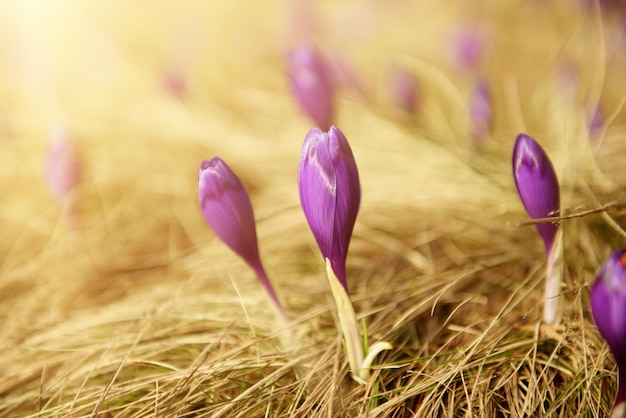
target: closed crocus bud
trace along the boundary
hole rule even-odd
[[[56,199],[60,202],[64,201],[79,184],[81,179],[81,168],[78,154],[68,132],[64,128],[58,127],[51,130],[50,135],[50,143],[47,156],[45,172],[45,176],[49,189]]]
[[[532,219],[555,217],[560,209],[560,197],[559,186],[555,171],[550,160],[545,152],[535,140],[524,134],[520,134],[517,138],[513,153],[513,175],[518,192],[524,206]],[[549,325],[553,324],[557,317],[559,304],[560,286],[562,271],[562,231],[556,223],[540,223],[536,225],[544,243],[547,259],[547,266],[544,311],[544,321]]]
[[[483,57],[485,46],[485,34],[480,26],[474,25],[472,26],[462,27],[456,28],[450,39],[450,52],[454,65],[461,71],[473,71],[479,66]]]
[[[604,118],[601,106],[598,103],[596,106],[590,105],[588,108],[588,127],[589,133],[592,138],[596,138],[602,131],[604,126]]]
[[[329,260],[335,274],[348,293],[345,263],[353,230],[360,204],[361,193],[358,170],[351,149],[345,136],[338,128],[332,126],[327,133],[315,128],[310,130],[304,141],[300,160],[298,177],[300,200],[306,218],[324,258]]]
[[[528,214],[534,219],[552,217],[557,215],[560,209],[560,191],[556,173],[548,156],[541,146],[530,136],[523,134],[519,134],[516,140],[513,153],[513,175],[520,198]],[[550,252],[557,233],[558,225],[553,223],[537,223],[537,228],[544,242],[546,252]]]
[[[303,46],[290,51],[287,60],[287,70],[291,88],[293,93],[302,109],[307,113],[318,127],[325,131],[329,129],[333,121],[334,113],[334,86],[330,72],[329,65],[316,49],[310,46]]]
[[[199,201],[202,212],[208,224],[214,232],[228,247],[242,258],[253,269],[261,283],[269,295],[280,315],[284,315],[282,306],[271,284],[260,259],[253,211],[249,195],[240,180],[230,168],[219,157],[215,157],[211,160],[202,162],[199,169]]]
[[[163,72],[163,83],[164,87],[169,94],[173,97],[179,100],[184,101],[188,94],[188,89],[186,76],[181,68],[170,66],[165,68]]]
[[[470,97],[469,109],[473,132],[477,140],[482,141],[487,137],[491,127],[492,119],[492,101],[491,92],[487,79],[480,78],[476,83]]]
[[[604,264],[591,288],[590,299],[592,315],[599,331],[606,341],[616,361],[618,368],[618,387],[615,403],[613,417],[623,417],[626,410],[626,247],[613,253]]]
[[[392,101],[395,106],[403,111],[408,115],[414,115],[417,108],[419,91],[418,83],[414,74],[408,70],[402,69],[395,69],[390,73],[389,80],[389,94]]]

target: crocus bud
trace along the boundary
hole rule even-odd
[[[532,138],[524,134],[519,134],[514,145],[513,158],[513,175],[520,198],[528,214],[534,219],[552,217],[557,215],[560,209],[560,192],[557,177],[551,161],[541,146]],[[551,250],[559,226],[554,223],[541,223],[536,226],[543,240],[547,253]]]
[[[284,315],[282,306],[271,284],[260,259],[253,211],[250,199],[246,190],[237,176],[219,157],[215,157],[211,160],[202,162],[199,169],[199,201],[202,212],[208,224],[214,232],[228,247],[242,258],[255,272],[258,278],[281,315]]]
[[[568,59],[562,59],[556,63],[556,85],[558,89],[558,96],[567,101],[571,101],[575,99],[580,86],[580,69],[575,63]]]
[[[481,78],[476,83],[470,97],[469,110],[473,132],[477,140],[482,141],[487,137],[491,127],[492,119],[492,101],[491,92],[487,79]]]
[[[452,60],[457,69],[461,71],[471,71],[476,69],[480,64],[483,57],[485,46],[485,37],[480,26],[458,27],[450,38],[450,52]]]
[[[524,134],[520,134],[517,138],[513,153],[513,174],[518,193],[527,212],[533,219],[554,217],[560,211],[560,199],[559,186],[555,171],[550,160],[545,152],[535,140]],[[547,259],[547,266],[544,311],[544,320],[549,325],[554,323],[558,312],[560,285],[562,273],[562,232],[556,223],[540,223],[536,225],[544,243]]]
[[[81,168],[78,154],[68,132],[60,126],[51,130],[50,135],[50,144],[47,157],[45,173],[45,177],[49,188],[54,197],[60,202],[64,201],[79,184],[81,179]]]
[[[349,144],[343,133],[333,125],[328,132],[323,132],[316,128],[310,130],[305,138],[300,159],[298,180],[301,205],[311,229],[324,258],[329,260],[334,272],[348,294],[345,264],[349,245],[360,204],[361,193],[358,170]]]
[[[604,126],[604,118],[602,109],[599,104],[595,106],[591,105],[588,108],[588,124],[587,122],[589,133],[593,139],[597,137],[599,133],[601,133]]]
[[[390,73],[389,80],[389,94],[392,101],[395,106],[403,111],[408,115],[414,115],[417,107],[419,90],[418,84],[414,74],[408,70],[402,69],[395,69]]]
[[[188,92],[187,80],[183,70],[180,68],[172,66],[169,66],[163,70],[163,85],[165,89],[170,95],[179,100],[184,101],[187,96]]]
[[[329,129],[333,121],[334,113],[334,87],[328,64],[315,48],[308,46],[302,46],[291,51],[288,56],[287,63],[287,69],[292,91],[302,109],[307,113],[318,127],[325,131]]]
[[[626,248],[614,252],[604,264],[591,288],[590,299],[592,315],[599,331],[606,341],[616,361],[618,368],[618,387],[613,411],[619,410],[623,411],[626,405]],[[614,412],[614,416],[619,416]]]

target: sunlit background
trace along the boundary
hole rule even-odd
[[[0,0],[0,321],[0,368],[7,377],[0,385],[0,413],[27,415],[65,401],[62,388],[75,388],[97,373],[102,346],[121,348],[103,363],[116,366],[137,334],[132,326],[113,344],[119,324],[149,316],[185,327],[196,320],[219,323],[205,328],[209,339],[247,318],[252,336],[271,330],[262,320],[266,303],[250,271],[211,234],[198,207],[197,172],[200,161],[219,155],[237,171],[250,192],[259,224],[260,249],[294,318],[319,318],[319,301],[328,302],[328,288],[315,269],[320,258],[298,204],[296,173],[302,139],[316,123],[302,108],[289,82],[289,54],[303,46],[312,46],[325,60],[335,94],[333,121],[349,138],[362,174],[363,203],[349,262],[358,302],[374,313],[379,300],[366,290],[396,276],[396,255],[413,267],[404,277],[441,272],[436,257],[424,250],[446,225],[472,242],[502,247],[475,250],[480,255],[512,251],[515,257],[541,258],[541,249],[527,253],[518,243],[537,238],[532,228],[513,230],[510,223],[526,218],[511,179],[510,156],[515,135],[525,131],[541,142],[552,157],[562,183],[564,208],[591,207],[623,198],[624,111],[626,55],[626,15],[623,2],[582,0],[333,0],[227,1],[223,0],[133,1],[97,0]],[[584,257],[594,262],[571,272],[571,281],[586,287],[609,248],[620,240],[615,230],[589,244]],[[302,333],[317,343],[320,328],[334,341],[334,328],[323,320]],[[447,243],[444,251],[454,269],[462,264],[463,251]],[[537,314],[542,292],[539,287],[525,314]],[[248,345],[247,325],[239,325],[234,340]],[[59,157],[53,150],[58,139],[72,149]],[[71,352],[85,361],[82,369],[60,353]],[[174,362],[182,371],[196,358],[183,356]],[[58,158],[70,160],[70,169],[50,164]],[[386,278],[381,282],[358,279],[376,273]],[[79,415],[101,408],[89,402]],[[56,413],[72,414],[61,406]],[[50,388],[54,395],[39,397]]]

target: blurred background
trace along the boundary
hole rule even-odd
[[[318,255],[298,204],[296,173],[301,144],[309,128],[320,125],[302,105],[293,84],[292,52],[306,46],[318,53],[332,92],[332,123],[340,127],[350,141],[360,168],[364,194],[350,264],[355,270],[397,276],[391,255],[397,245],[414,248],[449,233],[456,219],[485,229],[457,229],[481,245],[478,254],[525,253],[520,236],[536,238],[531,228],[495,235],[510,220],[526,219],[511,180],[510,157],[515,136],[524,131],[537,139],[552,157],[562,182],[563,207],[592,206],[621,198],[624,112],[626,53],[625,2],[604,0],[305,0],[231,1],[0,0],[0,315],[4,321],[1,341],[6,377],[0,395],[25,393],[21,409],[33,405],[54,347],[56,362],[79,382],[93,369],[73,370],[74,362],[59,355],[72,343],[95,355],[105,338],[95,328],[168,307],[186,324],[190,317],[237,323],[241,318],[241,299],[225,276],[246,278],[241,290],[255,319],[260,291],[250,272],[211,235],[197,204],[197,172],[200,161],[219,155],[239,174],[253,198],[263,256],[296,317],[327,297],[327,285],[310,266]],[[407,277],[443,268],[415,251]],[[614,232],[606,242],[597,237],[597,263],[617,239]],[[207,306],[229,313],[215,320]],[[456,262],[457,248],[446,247],[447,255]],[[580,268],[591,276],[598,263]],[[95,333],[94,341],[70,342]],[[354,291],[358,294],[369,285],[365,280]],[[179,361],[186,368],[195,357]],[[306,278],[306,286],[292,277]]]

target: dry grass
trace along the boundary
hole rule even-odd
[[[171,416],[255,417],[260,416],[483,417],[603,417],[609,414],[615,390],[616,367],[591,319],[588,304],[589,285],[607,254],[624,243],[624,215],[619,209],[565,221],[565,264],[561,320],[554,328],[541,322],[545,259],[534,227],[518,228],[513,224],[526,219],[511,180],[510,155],[515,133],[524,130],[542,142],[553,157],[562,182],[562,202],[571,213],[625,200],[623,174],[624,136],[621,106],[625,91],[621,71],[626,60],[614,17],[598,18],[563,0],[546,4],[486,1],[471,11],[457,1],[393,2],[383,8],[378,2],[322,4],[320,42],[352,58],[365,86],[364,93],[342,92],[338,122],[352,144],[361,173],[364,197],[348,260],[349,282],[357,314],[367,321],[371,341],[388,340],[395,348],[382,354],[366,387],[357,385],[349,377],[322,263],[297,202],[296,171],[301,143],[309,127],[287,92],[281,58],[286,46],[280,3],[184,1],[158,7],[148,2],[44,0],[4,3],[0,12],[6,54],[0,64],[2,107],[0,238],[0,415],[12,417],[72,416],[124,417]],[[269,304],[250,271],[213,236],[197,208],[196,173],[200,161],[218,154],[230,163],[249,188],[256,211],[262,255],[292,321],[286,330],[275,329]],[[441,47],[451,25],[473,18],[488,22],[496,37],[482,70],[494,82],[496,118],[491,137],[479,153],[472,145],[465,102],[473,77],[452,70]],[[86,173],[79,191],[81,229],[73,232],[47,192],[41,175],[48,127],[63,123],[76,135]],[[397,118],[384,98],[384,68],[390,60],[402,60],[417,71],[425,98],[420,116],[411,123]],[[585,129],[584,102],[601,98],[611,122],[599,141],[590,142]],[[182,67],[189,79],[189,93],[184,102],[170,96],[160,86],[161,70],[168,62]],[[578,94],[569,98],[559,92],[555,74],[560,58],[581,66]]]

